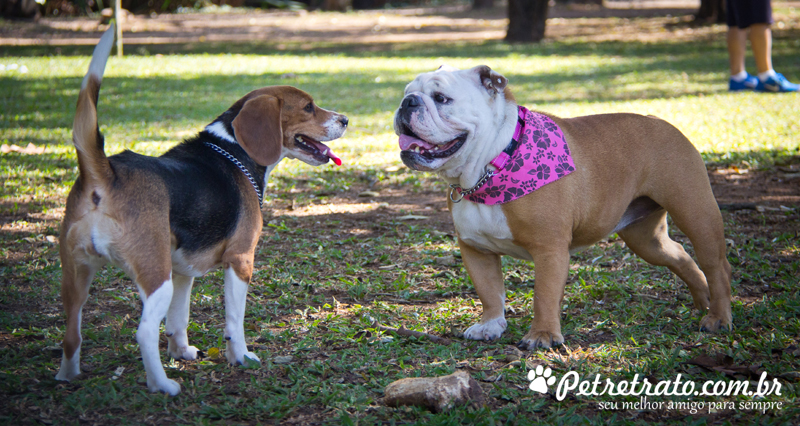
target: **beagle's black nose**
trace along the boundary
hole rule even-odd
[[[348,123],[349,123],[349,119],[345,116],[341,116],[339,119],[339,121],[342,125],[343,127],[347,127]]]

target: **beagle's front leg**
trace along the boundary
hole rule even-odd
[[[227,342],[226,356],[229,363],[245,365],[245,358],[261,363],[259,357],[248,351],[245,340],[244,321],[246,300],[248,285],[252,272],[252,262],[239,262],[226,268],[224,272],[225,290],[225,301],[226,317],[225,338]]]
[[[473,340],[493,340],[499,338],[508,326],[504,316],[505,293],[500,255],[493,253],[480,252],[460,239],[458,241],[465,267],[474,284],[476,290],[483,306],[481,321],[468,328],[464,334],[465,338]]]
[[[189,345],[187,331],[189,320],[191,297],[191,291],[194,278],[173,273],[173,294],[169,309],[166,318],[165,331],[168,338],[168,354],[175,359],[193,360],[197,358],[198,350],[195,346]]]

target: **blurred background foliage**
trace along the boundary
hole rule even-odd
[[[122,8],[136,14],[144,14],[181,12],[211,8],[237,8],[244,7],[268,9],[311,10],[315,9],[342,11],[349,9],[357,10],[412,6],[434,6],[462,4],[472,4],[472,0],[122,0]],[[38,16],[65,16],[88,15],[100,12],[104,8],[113,7],[113,0],[0,0],[0,4],[19,7],[23,6],[30,10],[38,6]],[[501,2],[494,0],[475,0],[477,7],[490,7]]]

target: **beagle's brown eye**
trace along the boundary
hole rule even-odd
[[[313,103],[309,103],[304,107],[304,111],[310,113],[311,113],[315,110],[314,109]]]

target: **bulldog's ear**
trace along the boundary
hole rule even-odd
[[[281,158],[283,134],[281,123],[281,114],[282,100],[276,97],[267,95],[261,95],[248,100],[244,104],[236,118],[232,121],[235,137],[241,146],[254,161],[260,165],[267,166],[275,163]]]
[[[488,91],[497,93],[503,91],[507,85],[508,81],[505,77],[485,65],[474,67],[473,71],[477,73],[482,84]]]

